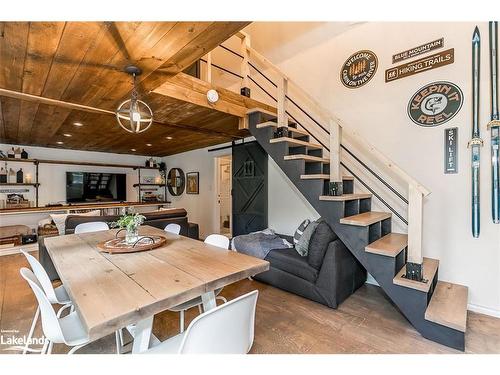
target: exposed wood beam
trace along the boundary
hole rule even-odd
[[[255,108],[262,108],[270,112],[277,113],[275,108],[255,100],[238,94],[226,89],[216,86],[193,77],[184,73],[179,73],[153,91],[155,93],[191,103],[208,108],[233,115],[242,118],[246,117],[248,110]],[[209,89],[215,89],[219,94],[219,100],[213,104],[208,102],[206,94]]]
[[[115,112],[113,111],[66,101],[48,98],[37,95],[34,95],[6,89],[0,87],[0,96],[3,96],[15,99],[53,106],[60,107],[68,109],[101,114],[115,117]],[[236,135],[224,132],[206,129],[184,124],[158,121],[154,121],[154,123],[173,128],[194,132],[219,136],[226,138],[239,139],[243,137],[237,136]]]

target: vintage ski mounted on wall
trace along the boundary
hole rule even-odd
[[[488,124],[488,128],[491,132],[491,136],[492,188],[492,218],[494,223],[500,223],[500,183],[499,176],[500,172],[499,167],[499,155],[500,133],[500,122],[498,106],[498,56],[497,52],[498,46],[498,22],[489,22],[489,39],[490,65],[491,109],[491,120]]]
[[[468,146],[471,150],[472,199],[472,233],[475,238],[479,237],[480,229],[480,154],[480,149],[483,145],[483,141],[480,137],[479,120],[479,95],[480,73],[480,34],[477,25],[473,33],[472,44],[472,128],[472,138],[469,142]]]

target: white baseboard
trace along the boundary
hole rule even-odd
[[[468,310],[474,312],[498,318],[500,318],[500,310],[498,310],[478,305],[469,303],[467,307]],[[375,286],[379,286],[379,285],[375,279],[369,274],[367,276],[366,284],[374,285]]]
[[[468,304],[468,310],[471,311],[498,318],[500,318],[500,310],[498,310],[478,305],[474,304]]]

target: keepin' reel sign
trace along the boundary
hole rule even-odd
[[[433,127],[438,126],[452,119],[461,109],[463,102],[463,94],[460,88],[456,85],[450,82],[444,81],[440,81],[427,84],[415,93],[410,100],[407,108],[408,114],[411,120],[418,125],[424,127]]]

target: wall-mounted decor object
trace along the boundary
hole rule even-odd
[[[180,196],[184,192],[185,184],[185,176],[183,171],[179,168],[171,168],[168,174],[167,183],[168,189],[171,195],[176,196]]]
[[[15,151],[13,146],[7,153],[7,157],[10,158],[14,158],[15,156]]]
[[[119,124],[123,129],[130,133],[141,133],[147,130],[153,122],[153,114],[151,109],[144,101],[140,100],[136,87],[136,77],[142,74],[142,70],[136,66],[130,65],[124,68],[124,71],[132,76],[133,82],[133,88],[131,93],[131,97],[120,104],[116,111],[116,117]]]
[[[189,194],[199,194],[199,172],[188,172],[190,173],[186,173],[186,193]]]
[[[408,104],[407,111],[408,115],[413,122],[418,125],[424,127],[434,127],[445,123],[453,118],[461,109],[463,102],[463,94],[460,88],[456,85],[450,82],[444,81],[440,81],[427,84],[416,92],[411,98]]]
[[[458,141],[458,127],[445,129],[444,134],[444,174],[454,174],[458,173],[458,151],[457,147]]]
[[[0,158],[6,158],[7,156],[4,152],[0,150]]]
[[[142,179],[142,183],[146,184],[150,184],[155,183],[154,178],[155,177],[149,176],[143,176]]]
[[[444,46],[444,38],[438,39],[421,45],[398,53],[392,56],[392,63],[394,64],[401,61],[412,58],[419,55],[429,52],[436,49],[443,48]]]
[[[472,138],[469,142],[468,147],[471,148],[471,176],[472,186],[471,190],[472,194],[471,200],[472,216],[472,233],[474,238],[479,237],[480,231],[480,187],[479,183],[480,179],[480,149],[483,145],[483,141],[480,137],[479,117],[480,91],[480,34],[477,25],[473,33],[472,44]]]
[[[8,183],[12,184],[15,183],[16,183],[17,177],[16,172],[11,168],[10,167],[8,174]]]
[[[15,150],[14,158],[19,159],[21,159],[21,149],[20,147],[16,147]]]
[[[426,57],[391,68],[386,70],[385,75],[385,82],[390,82],[413,75],[450,64],[454,63],[454,49],[452,48]]]
[[[378,60],[376,55],[372,51],[366,50],[361,50],[351,55],[345,62],[342,67],[340,74],[340,79],[344,86],[351,89],[361,87],[370,81],[376,73],[378,65]]]
[[[28,159],[28,154],[24,149],[24,147],[21,152],[21,158],[24,159]]]
[[[24,183],[24,173],[21,167],[17,172],[16,175],[16,183]]]
[[[1,169],[0,167],[0,183],[7,183],[7,170],[2,167]]]
[[[492,218],[494,223],[500,223],[500,162],[499,158],[500,136],[500,118],[498,106],[498,22],[489,22],[489,34],[490,78],[491,100],[491,119],[488,124],[488,128],[491,132],[490,136],[491,142],[491,156],[492,168],[491,172],[492,184]]]

